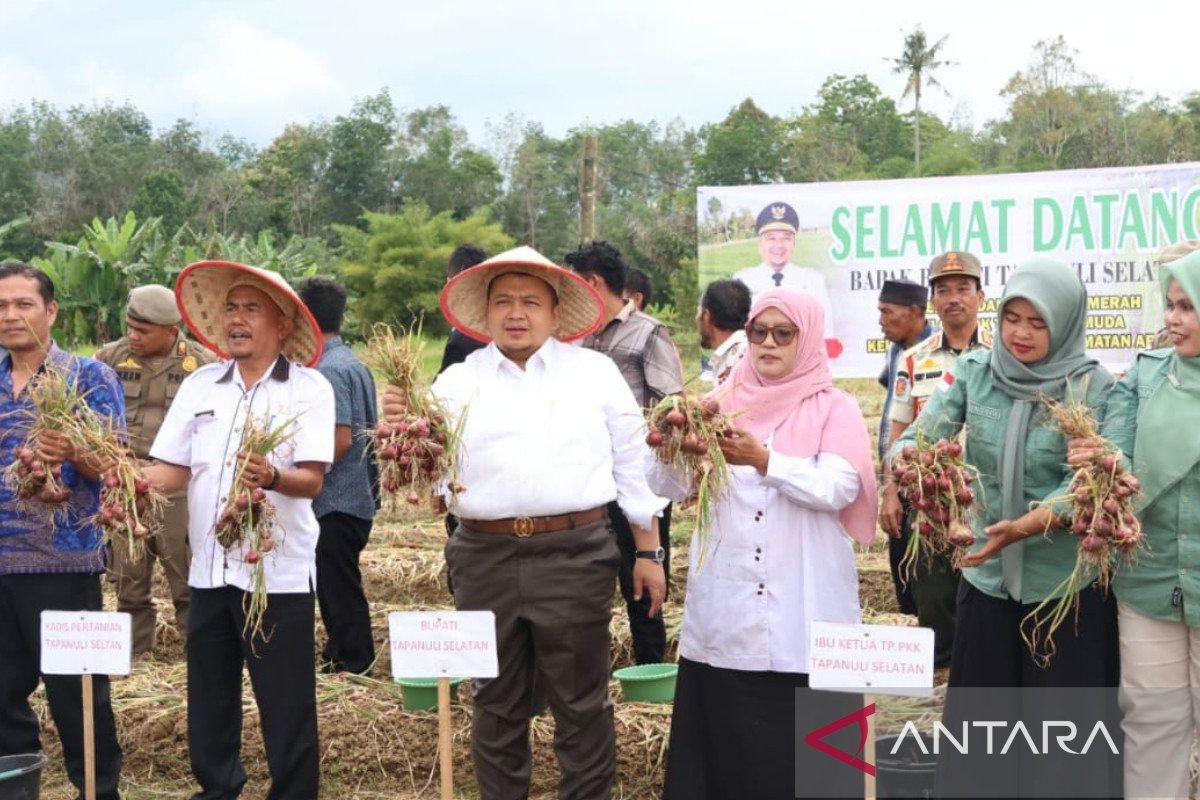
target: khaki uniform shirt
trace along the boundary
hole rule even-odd
[[[961,353],[957,353],[945,344],[943,332],[939,330],[907,350],[901,355],[894,384],[894,395],[890,408],[890,421],[911,424],[920,413],[921,409],[945,378],[952,370]],[[992,335],[978,326],[967,351],[978,348],[992,349]]]
[[[150,359],[133,356],[127,337],[105,345],[93,357],[114,368],[124,387],[127,427],[130,447],[139,459],[148,459],[150,447],[184,379],[201,366],[216,361],[215,356],[198,344],[187,340],[179,334],[169,355]]]

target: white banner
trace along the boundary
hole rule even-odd
[[[489,678],[498,676],[495,617],[492,611],[447,611],[443,612],[389,612],[390,644],[393,678]]]
[[[41,616],[41,672],[45,674],[81,674],[128,675],[131,670],[131,618],[127,612],[82,612],[42,611]]]
[[[753,290],[763,288],[762,265],[779,264],[780,252],[770,253],[754,232],[759,212],[786,203],[796,210],[800,228],[786,262],[808,283],[817,275],[823,280],[833,318],[830,333],[841,352],[831,362],[836,377],[873,377],[879,374],[887,347],[878,327],[877,299],[883,280],[902,277],[926,284],[929,260],[945,251],[967,251],[983,263],[983,289],[989,300],[980,314],[986,327],[994,324],[995,306],[1009,274],[1025,261],[1047,257],[1073,265],[1089,289],[1088,348],[1111,371],[1124,371],[1135,352],[1146,348],[1162,324],[1162,302],[1155,279],[1158,253],[1179,240],[1200,238],[1200,162],[1159,166],[899,180],[700,188],[698,194],[699,267],[701,285],[741,272]]]

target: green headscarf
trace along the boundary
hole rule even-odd
[[[1031,303],[1048,326],[1050,334],[1049,352],[1042,360],[1031,364],[1021,363],[1004,345],[1000,334],[989,358],[994,385],[1013,400],[1000,459],[1001,519],[1012,520],[1024,513],[1024,456],[1031,418],[1042,396],[1062,400],[1071,384],[1073,396],[1086,397],[1086,377],[1099,363],[1086,354],[1087,293],[1085,287],[1076,272],[1062,262],[1040,259],[1023,264],[1008,280],[997,313],[998,324],[1002,327],[1004,306],[1014,298],[1022,298]],[[1020,601],[1024,543],[1017,543],[1002,550],[1002,570],[1009,594]]]
[[[1143,488],[1142,507],[1147,506],[1189,473],[1200,460],[1200,452],[1195,447],[1180,447],[1180,431],[1193,432],[1200,430],[1200,357],[1182,358],[1173,351],[1167,369],[1168,380],[1163,380],[1146,402],[1139,418],[1134,451],[1134,466]],[[1176,280],[1183,291],[1194,304],[1200,303],[1200,250],[1159,268],[1159,279],[1164,299],[1172,279]]]

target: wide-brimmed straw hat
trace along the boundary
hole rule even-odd
[[[523,246],[506,251],[460,273],[448,282],[441,293],[440,306],[448,322],[467,336],[483,342],[492,341],[486,325],[487,296],[489,284],[502,274],[520,273],[543,279],[557,294],[560,312],[560,325],[555,337],[563,341],[573,341],[595,331],[601,324],[604,312],[603,300],[597,291],[575,274],[555,264],[531,247]]]
[[[179,274],[175,287],[175,295],[183,320],[197,340],[222,358],[230,358],[226,345],[224,326],[224,309],[229,292],[239,286],[249,286],[263,291],[293,322],[292,332],[283,343],[282,353],[288,360],[314,367],[321,356],[324,341],[318,325],[308,308],[295,292],[279,274],[259,268],[234,262],[209,260],[191,263]]]

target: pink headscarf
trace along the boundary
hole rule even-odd
[[[772,447],[788,456],[809,457],[821,452],[835,453],[848,461],[859,475],[861,485],[858,497],[838,514],[842,526],[851,537],[865,545],[873,541],[876,533],[877,487],[867,427],[856,399],[833,386],[823,339],[824,317],[822,307],[814,297],[800,290],[781,288],[759,294],[750,312],[751,321],[767,308],[776,308],[799,328],[797,360],[792,371],[782,379],[770,380],[762,378],[755,369],[752,350],[740,361],[722,387],[714,395],[723,411],[739,413],[734,423],[764,441],[773,436]]]

